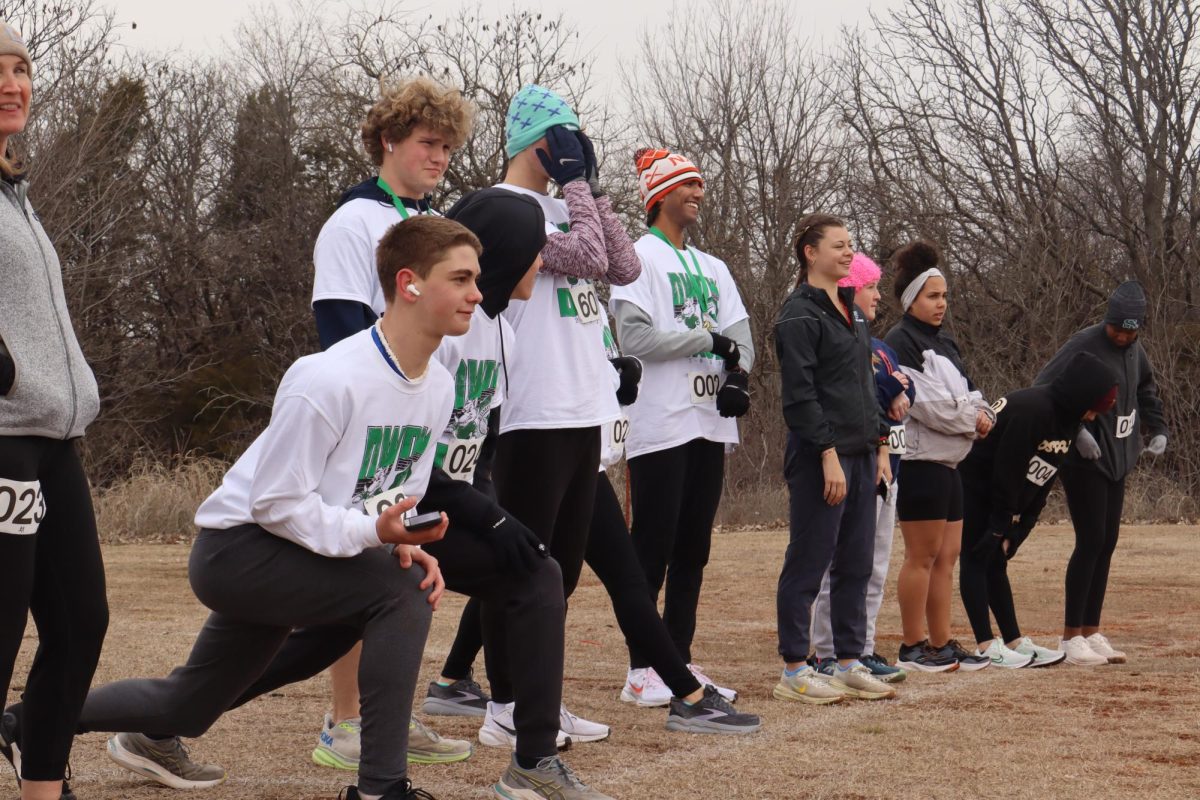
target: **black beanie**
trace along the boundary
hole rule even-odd
[[[1145,318],[1146,308],[1146,297],[1139,282],[1131,280],[1123,283],[1116,288],[1109,300],[1107,313],[1104,322],[1115,326],[1123,330],[1132,331],[1139,330]]]
[[[1069,418],[1076,419],[1089,410],[1093,410],[1119,383],[1119,374],[1103,360],[1090,352],[1080,351],[1069,358],[1063,369],[1053,380],[1050,385],[1051,394],[1058,406],[1064,410]]]
[[[480,190],[464,195],[445,215],[472,231],[479,239],[483,248],[479,261],[481,273],[477,283],[483,297],[481,305],[489,317],[495,317],[507,307],[513,290],[525,275],[544,246],[546,237],[544,213],[535,199],[522,194],[494,187]]]

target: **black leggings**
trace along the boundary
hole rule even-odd
[[[1124,478],[1113,482],[1094,469],[1076,467],[1063,467],[1061,477],[1075,533],[1075,548],[1068,563],[1065,582],[1065,626],[1070,628],[1099,627],[1112,557],[1118,541],[1125,488]]]
[[[712,528],[722,492],[725,444],[696,438],[683,445],[629,459],[632,488],[632,541],[645,577],[651,599],[657,605],[659,592],[666,586],[663,620],[680,657],[689,664],[704,569],[709,558]],[[646,654],[630,649],[630,664],[634,669],[651,666]]]
[[[1007,572],[1007,560],[1002,552],[996,550],[989,559],[983,559],[971,552],[977,543],[989,534],[988,525],[991,511],[989,494],[964,485],[964,511],[959,585],[961,597],[977,643],[981,643],[995,638],[990,620],[989,608],[994,615],[1004,642],[1010,642],[1022,637],[1017,620],[1013,596]]]
[[[0,561],[3,565],[3,578],[0,582],[0,697],[6,697],[29,612],[33,615],[40,641],[22,695],[29,712],[21,717],[22,770],[25,780],[52,781],[63,779],[77,722],[98,662],[108,621],[104,573],[90,491],[74,442],[38,437],[0,437],[0,531]],[[35,532],[17,533],[17,523],[39,514],[36,506],[23,514],[35,500],[39,481],[45,512]]]

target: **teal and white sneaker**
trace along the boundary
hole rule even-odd
[[[999,638],[994,638],[986,649],[979,654],[989,658],[993,667],[1009,669],[1015,669],[1028,666],[1033,662],[1034,656],[1018,652],[1008,648]]]
[[[1023,637],[1013,649],[1019,653],[1033,657],[1033,661],[1029,664],[1029,668],[1036,668],[1052,666],[1063,662],[1068,655],[1063,651],[1039,646],[1029,637]]]
[[[178,738],[157,741],[141,734],[124,732],[111,737],[107,743],[107,753],[114,762],[135,773],[176,789],[193,789],[214,787],[226,779],[225,770],[218,765],[202,764],[193,761],[187,749]]]
[[[904,681],[907,676],[907,671],[899,666],[891,666],[883,657],[876,653],[863,656],[860,661],[876,679],[886,683],[898,683]]]

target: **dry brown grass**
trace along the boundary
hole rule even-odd
[[[102,541],[109,543],[190,541],[195,532],[193,520],[197,507],[220,483],[229,465],[219,460],[199,457],[184,457],[177,465],[169,466],[150,461],[137,462],[123,480],[96,494],[95,501],[97,523]]]
[[[1129,527],[1123,530],[1106,611],[1106,629],[1131,656],[1129,665],[1087,669],[1062,666],[1043,670],[911,676],[895,701],[810,709],[769,699],[779,665],[775,652],[774,588],[786,536],[778,531],[718,535],[702,605],[696,656],[713,677],[743,690],[740,706],[763,715],[765,729],[747,739],[668,734],[663,710],[638,710],[617,702],[626,658],[605,594],[589,572],[570,607],[565,698],[574,711],[614,726],[610,741],[576,747],[567,757],[584,778],[618,798],[930,798],[939,799],[1033,797],[1061,800],[1130,796],[1185,800],[1200,797],[1200,749],[1196,599],[1200,594],[1196,526]],[[223,763],[232,776],[224,786],[194,795],[213,800],[332,798],[350,776],[315,767],[308,759],[326,703],[327,680],[322,676],[228,714],[203,738],[192,743],[197,757]],[[185,584],[186,546],[123,545],[106,547],[113,621],[97,681],[137,675],[161,675],[184,658],[205,614]],[[1038,530],[1011,567],[1019,608],[1029,634],[1049,643],[1060,620],[1062,570],[1070,548],[1070,530],[1057,526]],[[115,767],[103,754],[103,734],[79,737],[73,758],[78,795],[87,800],[168,797],[172,792]],[[483,747],[465,764],[413,768],[415,781],[443,800],[486,797],[508,754]],[[447,650],[460,604],[456,600],[439,611],[425,656],[424,680],[430,679]],[[880,618],[881,650],[894,656],[899,622],[891,586]],[[438,718],[435,727],[447,736],[472,737],[476,726],[467,720]],[[16,676],[23,676],[33,642],[28,640]],[[956,631],[966,635],[965,618],[956,603]],[[904,549],[898,540],[894,566]]]

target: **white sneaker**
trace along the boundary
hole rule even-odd
[[[1034,660],[1029,666],[1033,668],[1047,667],[1060,663],[1066,659],[1067,654],[1061,650],[1056,650],[1040,646],[1035,643],[1028,637],[1023,637],[1013,649],[1018,653],[1033,656]]]
[[[484,719],[478,734],[479,741],[486,746],[515,749],[517,737],[513,716],[515,703],[500,703],[488,701]],[[556,744],[559,750],[569,749],[572,740],[560,730],[557,737]]]
[[[620,700],[624,702],[633,703],[640,707],[659,707],[668,705],[673,695],[671,691],[666,686],[653,668],[638,668],[628,670],[627,680],[620,694]]]
[[[1095,654],[1105,657],[1108,663],[1126,663],[1126,655],[1124,652],[1114,649],[1107,638],[1102,634],[1097,632],[1085,638],[1087,642]]]
[[[736,690],[718,685],[718,684],[706,675],[698,665],[688,663],[687,668],[691,673],[702,686],[712,685],[721,696],[731,703],[736,702],[738,695]]]
[[[988,647],[982,652],[976,650],[979,654],[989,658],[993,667],[1015,669],[1030,665],[1034,660],[1034,656],[1018,652],[1008,648],[1000,639],[996,638],[992,640]]]
[[[786,668],[782,671],[779,683],[773,688],[773,695],[776,699],[821,705],[842,702],[846,697],[846,693],[832,686],[820,675],[809,666],[805,666],[794,675],[789,675]]]
[[[566,735],[573,743],[582,743],[602,741],[610,736],[611,731],[608,726],[581,718],[573,714],[563,704],[560,708],[560,736]]]
[[[1088,666],[1096,666],[1108,664],[1108,659],[1094,652],[1085,638],[1080,635],[1067,640],[1060,639],[1061,645],[1061,650],[1065,652],[1067,663],[1075,665]]]

